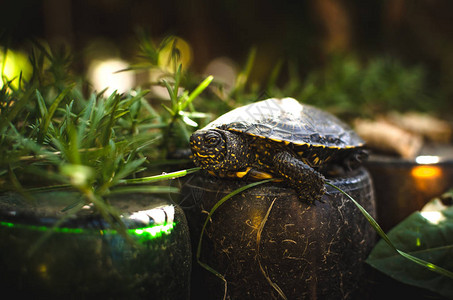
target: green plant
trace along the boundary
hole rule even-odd
[[[398,60],[387,58],[375,58],[366,63],[362,63],[354,57],[346,57],[344,58],[334,58],[326,69],[308,77],[304,89],[301,94],[314,103],[324,106],[329,105],[343,113],[351,112],[357,115],[364,115],[368,117],[391,110],[421,110],[432,109],[429,104],[430,97],[426,89],[425,71],[421,66],[405,67]]]
[[[193,100],[212,82],[213,77],[209,76],[205,79],[190,93],[184,90],[180,95],[179,93],[181,74],[181,65],[179,65],[174,77],[174,83],[172,84],[165,80],[163,82],[167,89],[171,100],[171,107],[164,104],[162,105],[170,116],[166,123],[164,139],[165,150],[170,148],[169,139],[174,131],[175,127],[179,127],[176,130],[181,133],[180,138],[187,143],[189,139],[191,132],[187,130],[187,126],[197,127],[199,125],[190,118],[202,118],[206,117],[206,114],[194,111],[192,104]],[[190,112],[185,110],[190,106]]]
[[[169,178],[164,175],[151,178],[142,178],[139,182],[147,182],[147,185],[140,185],[127,180],[144,174],[145,168],[166,157],[169,136],[174,127],[182,121],[190,125],[192,113],[185,111],[209,84],[213,77],[207,78],[191,92],[184,90],[179,94],[182,74],[180,66],[173,75],[171,84],[168,79],[161,82],[167,87],[171,100],[171,106],[161,111],[155,110],[149,103],[146,97],[149,91],[137,89],[124,94],[113,93],[105,97],[103,90],[99,94],[91,93],[84,97],[82,80],[77,80],[71,69],[71,56],[61,50],[56,56],[48,48],[38,44],[32,50],[30,57],[34,72],[29,80],[19,79],[18,87],[13,86],[10,81],[3,78],[3,86],[0,92],[0,190],[20,192],[29,198],[33,198],[33,193],[41,190],[69,189],[77,191],[80,195],[79,200],[67,209],[75,213],[85,204],[92,203],[102,216],[118,231],[125,234],[125,229],[118,212],[109,204],[108,197],[115,193],[123,193],[140,192],[165,194],[179,192],[176,188],[165,185],[155,185],[149,183]],[[190,134],[185,130],[186,144]],[[39,175],[39,181],[33,180]],[[186,129],[181,126],[177,130]],[[176,174],[172,177],[182,176]]]
[[[196,110],[193,104],[194,98],[201,98],[200,101],[207,100],[202,98],[200,94],[210,85],[214,78],[212,76],[208,76],[199,83],[198,76],[188,73],[187,67],[183,65],[183,61],[181,57],[181,52],[177,46],[178,38],[171,36],[164,39],[157,47],[145,32],[140,31],[138,35],[140,39],[140,52],[139,56],[140,60],[136,63],[131,65],[126,71],[149,71],[158,76],[150,82],[151,87],[165,87],[167,91],[166,98],[159,95],[152,95],[150,100],[158,105],[155,105],[154,111],[159,121],[159,126],[162,130],[162,140],[160,144],[160,148],[161,154],[165,157],[182,148],[187,148],[190,135],[199,124],[193,119],[200,119],[209,118],[209,114],[202,112]],[[162,57],[169,57],[163,60]],[[167,53],[169,48],[170,53]]]
[[[117,193],[145,192],[150,193],[167,193],[178,192],[174,188],[153,184],[160,181],[184,176],[199,169],[188,169],[167,174],[145,177],[145,170],[161,161],[178,148],[186,148],[191,131],[200,126],[193,119],[207,119],[210,115],[196,109],[194,99],[207,106],[219,99],[224,105],[215,113],[220,114],[229,108],[258,99],[262,86],[258,85],[247,88],[255,57],[255,50],[251,51],[245,67],[238,77],[237,84],[228,95],[215,93],[216,97],[207,98],[202,94],[213,81],[211,75],[202,80],[184,71],[179,59],[178,49],[172,46],[170,69],[159,66],[160,51],[170,44],[175,45],[175,38],[165,39],[158,47],[142,35],[141,49],[143,62],[132,66],[128,71],[154,69],[160,72],[158,80],[151,85],[164,87],[168,93],[168,98],[149,97],[149,91],[138,89],[122,95],[115,92],[109,95],[90,93],[85,97],[83,91],[84,82],[71,71],[71,55],[62,47],[57,53],[37,43],[29,57],[34,71],[28,81],[19,76],[17,86],[2,76],[3,84],[0,95],[0,192],[17,191],[30,198],[35,191],[65,188],[77,191],[80,195],[78,201],[66,209],[76,212],[86,203],[93,203],[102,215],[115,229],[126,235],[126,231],[118,212],[109,205],[108,196]],[[270,96],[295,96],[300,100],[331,108],[338,112],[359,115],[396,108],[401,109],[412,108],[427,109],[426,98],[414,97],[423,94],[423,70],[418,68],[408,69],[386,60],[375,60],[365,68],[354,59],[339,59],[325,69],[308,75],[304,85],[295,71],[290,72],[290,78],[284,88],[279,88],[276,83],[282,64],[278,63],[264,88]],[[366,211],[359,207],[370,223],[395,253],[440,274],[452,277],[451,272],[409,255],[395,247],[390,240]],[[261,182],[246,186],[222,199],[209,213],[203,228],[207,226],[209,219],[218,207],[237,193]],[[203,233],[201,234],[196,259],[206,268],[226,282],[223,276],[199,260]],[[39,182],[33,181],[34,174],[40,176]],[[413,99],[420,99],[409,103]]]
[[[365,62],[355,56],[334,56],[329,58],[324,66],[310,71],[304,76],[298,73],[297,65],[288,62],[288,80],[280,87],[275,85],[269,87],[269,91],[276,96],[292,96],[303,102],[327,109],[346,119],[354,117],[374,117],[379,114],[393,110],[402,111],[412,110],[437,112],[441,109],[442,99],[428,89],[426,69],[422,66],[406,66],[400,61],[394,58],[384,57],[374,57]]]
[[[421,259],[417,259],[417,264],[413,264],[397,253],[394,248],[402,249],[409,254],[444,267],[451,270],[453,268],[452,259],[453,238],[451,233],[453,229],[453,207],[441,205],[441,199],[435,198],[426,206],[436,207],[436,209],[427,211],[415,212],[401,222],[388,233],[388,237],[392,240],[395,246],[389,247],[385,240],[380,241],[375,247],[368,257],[367,262],[372,266],[387,275],[403,283],[427,289],[439,294],[447,298],[453,296],[452,272],[430,272],[427,270],[436,270],[436,266],[432,264],[427,265],[420,263]],[[452,196],[452,190],[444,194],[447,198]]]

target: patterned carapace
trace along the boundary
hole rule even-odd
[[[341,167],[346,170],[356,167],[367,153],[363,150],[364,142],[350,127],[331,114],[309,105],[302,105],[297,100],[290,98],[276,99],[272,98],[237,108],[221,116],[202,129],[195,132],[191,137],[191,147],[195,164],[213,175],[218,177],[241,178],[245,177],[254,179],[271,178],[282,178],[287,184],[295,189],[301,199],[310,203],[321,198],[326,191],[324,174],[332,170],[332,166]]]

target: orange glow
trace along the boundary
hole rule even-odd
[[[249,226],[254,229],[258,229],[263,221],[264,216],[263,215],[263,211],[258,208],[254,208],[249,212],[248,217],[246,223]],[[258,196],[256,197],[260,197],[262,196]]]
[[[411,172],[411,175],[415,178],[420,179],[433,178],[437,178],[441,176],[442,171],[439,167],[433,166],[424,165],[422,166],[418,166],[413,168]]]

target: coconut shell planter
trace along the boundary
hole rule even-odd
[[[213,215],[205,231],[201,249],[200,260],[224,276],[227,282],[227,296],[233,299],[277,299],[282,292],[288,299],[344,299],[360,296],[365,284],[365,260],[375,243],[376,237],[375,232],[355,205],[337,190],[330,188],[320,201],[313,204],[302,203],[293,189],[274,183],[267,183],[244,191],[226,201]],[[196,252],[201,231],[201,226],[206,218],[207,214],[220,199],[245,184],[243,182],[219,179],[210,176],[196,175],[189,179],[183,188],[184,203],[193,241],[193,247]],[[343,177],[331,178],[332,182],[355,198],[370,214],[375,215],[373,186],[368,172],[361,168]],[[194,268],[192,292],[194,299],[222,299],[224,291],[224,282],[217,277],[194,263]]]
[[[232,299],[270,299],[279,297],[286,299],[324,298],[345,299],[359,293],[364,270],[364,261],[375,242],[375,235],[360,211],[346,195],[326,184],[326,180],[353,196],[373,215],[374,211],[374,197],[372,184],[368,172],[359,166],[365,155],[363,140],[346,124],[334,116],[313,106],[303,104],[292,98],[271,98],[246,105],[228,112],[192,134],[190,141],[194,161],[208,176],[195,176],[185,186],[186,203],[192,208],[187,211],[193,241],[201,240],[196,252],[206,270],[194,276],[193,292],[196,298],[212,299],[213,294],[220,299],[225,294]],[[256,186],[266,182],[256,183],[252,189],[235,191],[249,182],[268,178],[268,185]],[[201,244],[204,233],[207,241]]]
[[[84,299],[88,298],[115,299],[188,299],[191,267],[191,253],[188,229],[185,217],[181,209],[170,201],[139,194],[110,198],[110,202],[121,214],[122,220],[126,226],[122,234],[120,229],[114,229],[89,205],[82,208],[77,214],[61,219],[78,198],[77,194],[69,192],[35,193],[30,200],[16,194],[3,194],[0,199],[0,284],[3,290],[15,296],[49,299],[73,298]]]

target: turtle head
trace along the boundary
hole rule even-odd
[[[225,130],[215,129],[202,129],[193,133],[190,139],[190,144],[193,155],[194,163],[203,169],[206,169],[212,171],[231,171],[243,169],[248,165],[250,156],[248,149],[248,144],[246,139],[240,135]]]

